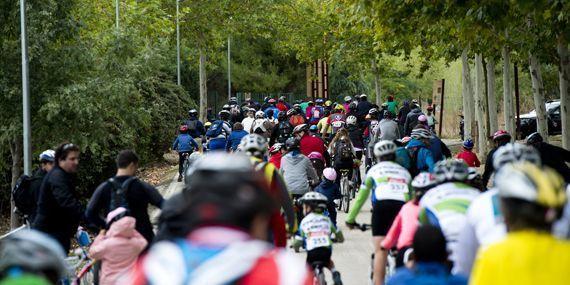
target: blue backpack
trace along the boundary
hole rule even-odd
[[[206,136],[209,138],[215,138],[219,136],[222,132],[223,131],[223,127],[224,121],[220,120],[217,120],[212,124],[206,133]]]

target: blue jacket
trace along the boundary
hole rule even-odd
[[[388,279],[387,285],[467,285],[468,279],[462,276],[456,275],[451,275],[444,264],[428,262],[417,262],[412,270],[405,267],[402,267],[398,269],[395,275]]]
[[[268,106],[270,107],[267,107],[264,111],[265,114],[268,119],[269,119],[268,111],[271,110],[273,110],[273,118],[275,118],[275,120],[278,116],[279,111],[280,113],[279,109],[273,106]]]
[[[434,137],[430,140],[430,150],[434,159],[435,162],[443,160],[447,157],[451,157],[451,154],[449,150],[445,144],[441,141],[441,139],[436,136],[432,136]]]
[[[315,191],[324,195],[328,198],[329,203],[333,202],[334,204],[333,200],[342,198],[342,194],[341,194],[339,185],[333,181],[327,180],[328,179],[323,179],[323,181],[314,189]]]
[[[172,150],[176,150],[179,152],[189,152],[195,150],[193,149],[198,149],[198,145],[194,139],[188,134],[179,134],[177,138],[175,140],[172,146]]]
[[[237,147],[240,143],[242,138],[247,135],[248,135],[248,132],[244,130],[240,130],[236,131],[232,131],[229,137],[228,138],[226,145],[226,149],[228,150],[230,149],[235,151]]]
[[[417,162],[416,166],[419,171],[427,171],[432,172],[435,164],[433,156],[431,152],[424,143],[419,140],[413,139],[412,138],[406,147],[406,149],[419,148],[417,158]]]

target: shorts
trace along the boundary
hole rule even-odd
[[[372,236],[386,236],[394,220],[405,202],[396,200],[381,200],[375,202],[373,206],[372,216],[371,220],[372,230]]]
[[[324,263],[322,264],[327,267],[330,263],[332,254],[332,248],[328,247],[318,247],[307,252],[307,264],[311,265],[316,262]]]

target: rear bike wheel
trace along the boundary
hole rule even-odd
[[[326,281],[324,272],[323,268],[316,268],[315,271],[315,285],[326,285]]]
[[[341,183],[342,186],[341,186],[344,190],[342,194],[342,208],[345,213],[347,213],[349,212],[350,202],[351,197],[350,196],[350,183],[347,177],[345,176],[343,176]]]

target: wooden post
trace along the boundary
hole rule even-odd
[[[439,135],[441,138],[442,134],[443,118],[444,107],[444,103],[445,85],[445,79],[440,80],[442,81],[441,100],[440,111],[439,130]]]

